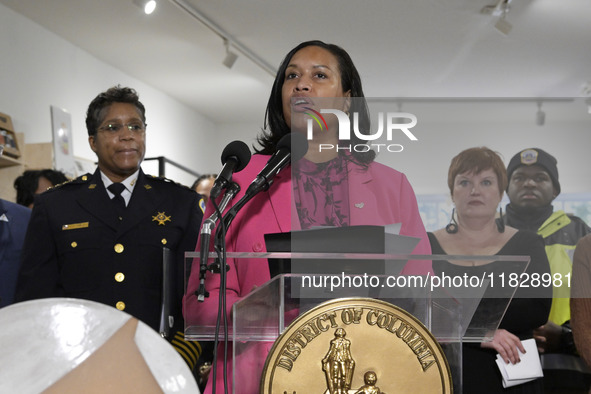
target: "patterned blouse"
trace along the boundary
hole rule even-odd
[[[347,168],[346,158],[339,156],[326,163],[315,163],[304,159],[292,164],[293,195],[302,230],[317,226],[327,226],[340,227],[349,226],[350,221]]]

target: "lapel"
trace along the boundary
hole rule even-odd
[[[101,178],[99,169],[97,169],[90,180],[84,187],[78,200],[79,205],[85,210],[94,216],[100,221],[112,228],[116,229],[118,225],[118,220],[116,215],[110,204],[110,200]]]
[[[280,232],[288,232],[301,229],[299,221],[295,212],[295,204],[292,198],[291,173],[291,167],[290,165],[278,174],[273,185],[270,187],[270,192],[266,193],[280,228]],[[289,205],[285,202],[290,201]],[[291,215],[293,211],[295,215]]]
[[[347,161],[349,199],[350,225],[371,224],[376,220],[375,214],[378,210],[376,196],[369,187],[374,181],[369,169],[364,169],[349,161]]]

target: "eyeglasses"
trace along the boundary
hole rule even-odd
[[[116,133],[120,131],[123,127],[126,127],[129,131],[136,132],[140,133],[144,131],[147,125],[145,125],[141,123],[129,123],[124,125],[122,124],[109,124],[99,127],[98,130],[103,131],[111,132],[112,133]]]

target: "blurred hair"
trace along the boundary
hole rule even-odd
[[[195,190],[199,184],[201,182],[207,179],[214,178],[214,179],[217,178],[217,174],[203,174],[197,178],[191,187],[191,189]]]
[[[39,186],[39,180],[41,177],[45,178],[54,186],[66,182],[68,179],[63,172],[51,169],[45,169],[41,170],[28,170],[14,180],[14,187],[17,192],[16,203],[27,207],[34,203],[34,199],[35,193]]]

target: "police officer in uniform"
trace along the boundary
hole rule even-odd
[[[560,210],[554,211],[552,202],[561,191],[556,158],[538,147],[521,150],[513,156],[507,167],[508,185],[507,192],[510,202],[506,207],[505,223],[518,229],[534,231],[543,237],[548,258],[553,276],[562,279],[554,281],[553,298],[551,310],[547,323],[534,331],[534,336],[542,353],[542,365],[544,369],[544,389],[546,393],[587,393],[591,383],[591,374],[577,354],[570,325],[570,309],[569,305],[570,287],[568,278],[572,275],[572,258],[578,240],[591,232],[591,228],[580,218]]]
[[[144,107],[134,89],[116,86],[98,95],[89,105],[86,121],[90,146],[98,158],[98,167],[94,174],[88,174],[54,188],[36,197],[35,203],[25,241],[15,300],[19,301],[50,297],[69,297],[86,299],[106,304],[131,314],[159,332],[169,332],[169,339],[192,368],[200,353],[199,343],[184,341],[181,308],[184,274],[184,252],[194,250],[203,213],[199,207],[199,195],[193,191],[163,178],[156,178],[144,174],[140,167],[145,151],[146,120]],[[165,249],[170,251],[172,269],[163,286],[163,255]],[[169,301],[170,310],[161,323],[164,288],[173,290]]]

